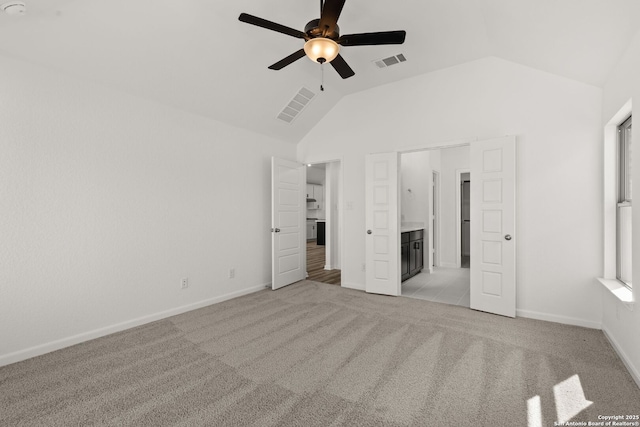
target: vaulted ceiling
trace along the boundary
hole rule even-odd
[[[304,58],[280,71],[268,70],[268,66],[302,47],[302,40],[239,22],[239,13],[245,12],[301,30],[309,20],[319,17],[319,0],[218,1],[188,0],[26,0],[29,13],[23,17],[0,15],[0,54],[25,60],[90,81],[296,144],[344,95],[489,56],[495,56],[592,85],[601,86],[640,28],[640,0],[417,0],[383,1],[347,0],[339,21],[342,34],[405,29],[407,33],[405,45],[344,47],[342,53],[357,75],[343,81],[329,65],[324,70],[324,92],[320,92],[321,66]],[[290,125],[275,118],[302,86],[317,94],[307,109]],[[400,53],[406,55],[406,62],[383,69],[377,67],[373,61]]]

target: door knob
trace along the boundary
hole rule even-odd
[[[372,230],[367,230],[367,234],[372,234]]]
[[[512,236],[508,234],[504,236],[505,240],[510,241],[512,238]]]
[[[275,231],[277,233],[279,233],[281,230],[279,228],[275,228],[274,232]]]

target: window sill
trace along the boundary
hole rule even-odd
[[[612,294],[625,305],[628,309],[632,311],[634,303],[632,290],[623,285],[622,283],[615,279],[598,278],[598,281]]]

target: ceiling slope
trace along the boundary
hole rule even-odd
[[[304,58],[279,71],[268,70],[268,66],[302,47],[301,40],[238,22],[239,13],[245,12],[301,30],[307,22],[319,16],[319,2],[315,0],[238,0],[231,2],[148,0],[125,1],[121,0],[28,0],[28,15],[21,17],[0,16],[0,53],[59,70],[74,76],[282,140],[297,143],[343,96],[417,75],[490,56],[495,56],[600,87],[640,27],[640,2],[632,0],[423,0],[373,2],[362,0],[347,0],[339,21],[342,34],[405,29],[408,34],[404,45],[343,47],[341,52],[357,75],[344,81],[330,68],[324,74],[324,92],[319,91],[322,75],[320,66]],[[312,103],[290,124],[275,118],[302,86],[317,94]],[[401,53],[408,61],[381,70],[373,62]]]

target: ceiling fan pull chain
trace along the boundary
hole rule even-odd
[[[324,85],[323,87],[324,81],[324,64],[322,63],[320,64],[321,70],[321,81],[320,90],[323,91],[324,91]]]

